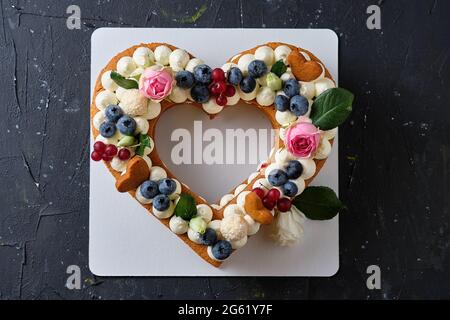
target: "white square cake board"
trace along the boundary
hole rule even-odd
[[[219,268],[213,267],[200,258],[175,235],[150,214],[134,199],[127,194],[121,194],[115,190],[115,180],[104,165],[91,162],[90,171],[90,219],[89,262],[90,270],[95,274],[101,276],[324,276],[333,276],[339,270],[339,252],[338,217],[330,221],[307,221],[304,226],[305,232],[301,244],[291,247],[279,247],[270,240],[263,229],[250,239],[246,246],[238,250]],[[338,79],[338,38],[333,31],[326,29],[206,29],[100,28],[93,33],[91,41],[91,94],[98,74],[114,55],[138,43],[165,42],[187,50],[203,60],[212,67],[219,67],[229,58],[242,51],[267,42],[277,41],[297,45],[312,52],[324,62],[334,78]],[[338,143],[336,138],[332,153],[315,181],[313,185],[326,185],[338,192]]]

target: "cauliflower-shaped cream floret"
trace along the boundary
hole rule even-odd
[[[147,98],[140,94],[139,89],[129,89],[122,93],[121,96],[120,106],[127,115],[135,116],[146,115],[148,102]]]
[[[222,223],[221,221],[220,231],[222,235],[226,240],[231,241],[236,241],[241,239],[247,236],[248,227],[246,222],[244,218],[240,215],[234,214],[223,218]]]

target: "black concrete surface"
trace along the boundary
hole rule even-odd
[[[450,218],[450,106],[449,101],[450,3],[444,0],[282,1],[191,1],[97,0],[51,1],[0,0],[0,111],[0,299],[149,299],[200,298],[363,299],[385,299],[450,298],[449,222]],[[350,209],[340,220],[340,250],[341,268],[336,276],[329,278],[252,278],[246,279],[168,278],[98,278],[88,270],[89,98],[90,60],[90,36],[97,27],[141,27],[331,28],[340,37],[340,85],[354,92],[356,96],[355,110],[350,120],[342,128],[340,138],[340,196]],[[366,288],[366,268],[373,264],[381,266],[383,288],[371,291]],[[68,290],[65,286],[68,265],[80,265],[82,277],[82,290]],[[381,7],[382,30],[368,30],[366,9],[371,3]],[[81,7],[82,30],[68,30],[66,9],[72,3]]]

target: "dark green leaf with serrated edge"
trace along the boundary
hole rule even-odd
[[[354,96],[351,92],[342,88],[333,88],[324,92],[317,97],[313,104],[310,117],[312,120],[314,125],[323,130],[330,130],[339,126],[347,119],[351,112]]]
[[[127,79],[118,73],[113,71],[112,71],[110,76],[113,81],[119,86],[125,89],[138,89],[139,87],[138,83],[135,80]]]
[[[197,215],[197,209],[196,205],[195,200],[191,195],[184,193],[182,193],[178,202],[175,208],[175,215],[187,221],[190,221],[193,217]]]
[[[308,187],[298,196],[293,201],[293,205],[302,212],[303,212],[308,219],[315,220],[329,220],[333,218],[341,211],[346,208],[336,195],[332,189],[327,187]]]
[[[147,135],[140,134],[139,137],[139,144],[136,150],[136,154],[140,156],[143,156],[145,151],[145,148],[148,147],[150,148],[151,146],[151,141],[149,136]]]
[[[279,77],[287,71],[287,67],[282,60],[278,60],[273,66],[272,65],[271,72],[275,74]]]

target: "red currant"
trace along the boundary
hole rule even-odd
[[[94,151],[95,151],[100,154],[103,154],[105,152],[106,146],[103,142],[99,141],[97,141],[94,145],[93,147]]]
[[[224,71],[220,68],[217,68],[212,71],[212,78],[214,82],[225,81],[225,75]]]
[[[94,161],[98,162],[102,160],[102,154],[98,153],[100,152],[94,151],[93,151],[91,155],[91,159]]]
[[[226,88],[226,86],[225,82],[216,82],[212,84],[210,90],[212,94],[217,96],[225,92]]]
[[[131,155],[131,153],[128,149],[124,148],[119,151],[118,156],[120,160],[125,161],[129,159],[130,159]]]
[[[276,201],[274,201],[268,197],[266,197],[268,196],[264,197],[262,201],[265,208],[269,209],[267,210],[272,210],[274,209],[276,205]]]
[[[272,189],[268,192],[267,197],[274,202],[276,202],[280,199],[281,195],[281,192],[277,189]]]
[[[236,91],[235,87],[231,85],[227,85],[226,88],[225,93],[224,93],[226,97],[233,97],[235,95]]]
[[[216,103],[220,106],[225,106],[227,104],[228,100],[224,95],[221,95],[216,98]]]
[[[109,157],[113,157],[117,155],[118,151],[118,149],[115,145],[111,145],[111,144],[107,146],[106,147],[104,154]]]
[[[113,156],[109,156],[105,154],[102,156],[102,159],[106,162],[108,162],[113,161],[111,160],[115,157]]]
[[[277,203],[277,207],[280,212],[286,212],[290,210],[292,206],[292,202],[289,199],[285,198],[280,198]]]
[[[258,196],[259,198],[264,199],[265,195],[265,191],[261,188],[256,188],[251,191],[255,192]]]

